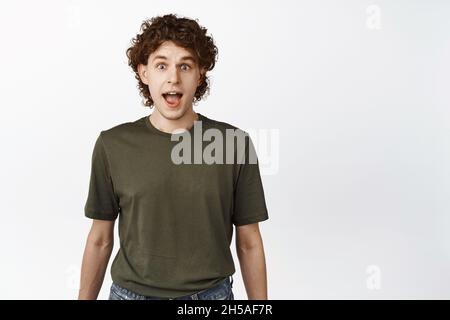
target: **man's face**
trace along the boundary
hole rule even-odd
[[[186,49],[178,46],[174,43],[170,41],[166,41],[159,46],[157,50],[151,53],[148,60],[147,65],[139,65],[138,70],[142,81],[148,85],[152,99],[157,110],[162,116],[168,119],[173,120],[181,118],[192,106],[193,99],[197,88],[201,83],[201,72],[193,54]],[[167,93],[173,91],[179,94],[176,95],[168,95]]]

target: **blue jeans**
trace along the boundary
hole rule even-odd
[[[225,279],[214,287],[200,291],[191,295],[189,295],[173,298],[165,298],[150,296],[146,296],[138,294],[120,286],[116,283],[113,282],[110,291],[109,300],[234,300],[234,295],[232,289],[233,283],[233,279],[231,275]]]

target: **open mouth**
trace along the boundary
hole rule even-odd
[[[184,95],[180,92],[174,91],[170,91],[168,92],[162,94],[162,95],[169,106],[174,107],[178,106],[181,100],[181,97]]]

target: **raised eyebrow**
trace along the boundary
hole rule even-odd
[[[165,60],[167,60],[167,57],[160,55],[156,55],[158,56],[153,57],[153,61],[160,59]]]
[[[185,56],[180,58],[181,61],[191,61],[192,63],[196,63],[196,60],[191,56]],[[153,61],[155,61],[159,59],[163,60],[167,60],[167,57],[162,55],[158,55],[153,58]]]
[[[191,56],[185,56],[183,57],[179,60],[186,61],[191,61],[192,63],[196,63],[196,60]]]

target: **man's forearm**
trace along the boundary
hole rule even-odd
[[[262,242],[261,243],[253,247],[245,249],[241,248],[237,248],[237,253],[240,264],[241,271],[248,298],[250,300],[267,300],[267,282],[265,258],[264,250]]]
[[[97,244],[88,239],[84,253],[81,272],[80,286],[78,300],[93,300],[97,299],[100,290],[103,282],[105,273],[113,247],[113,243],[103,244]]]

